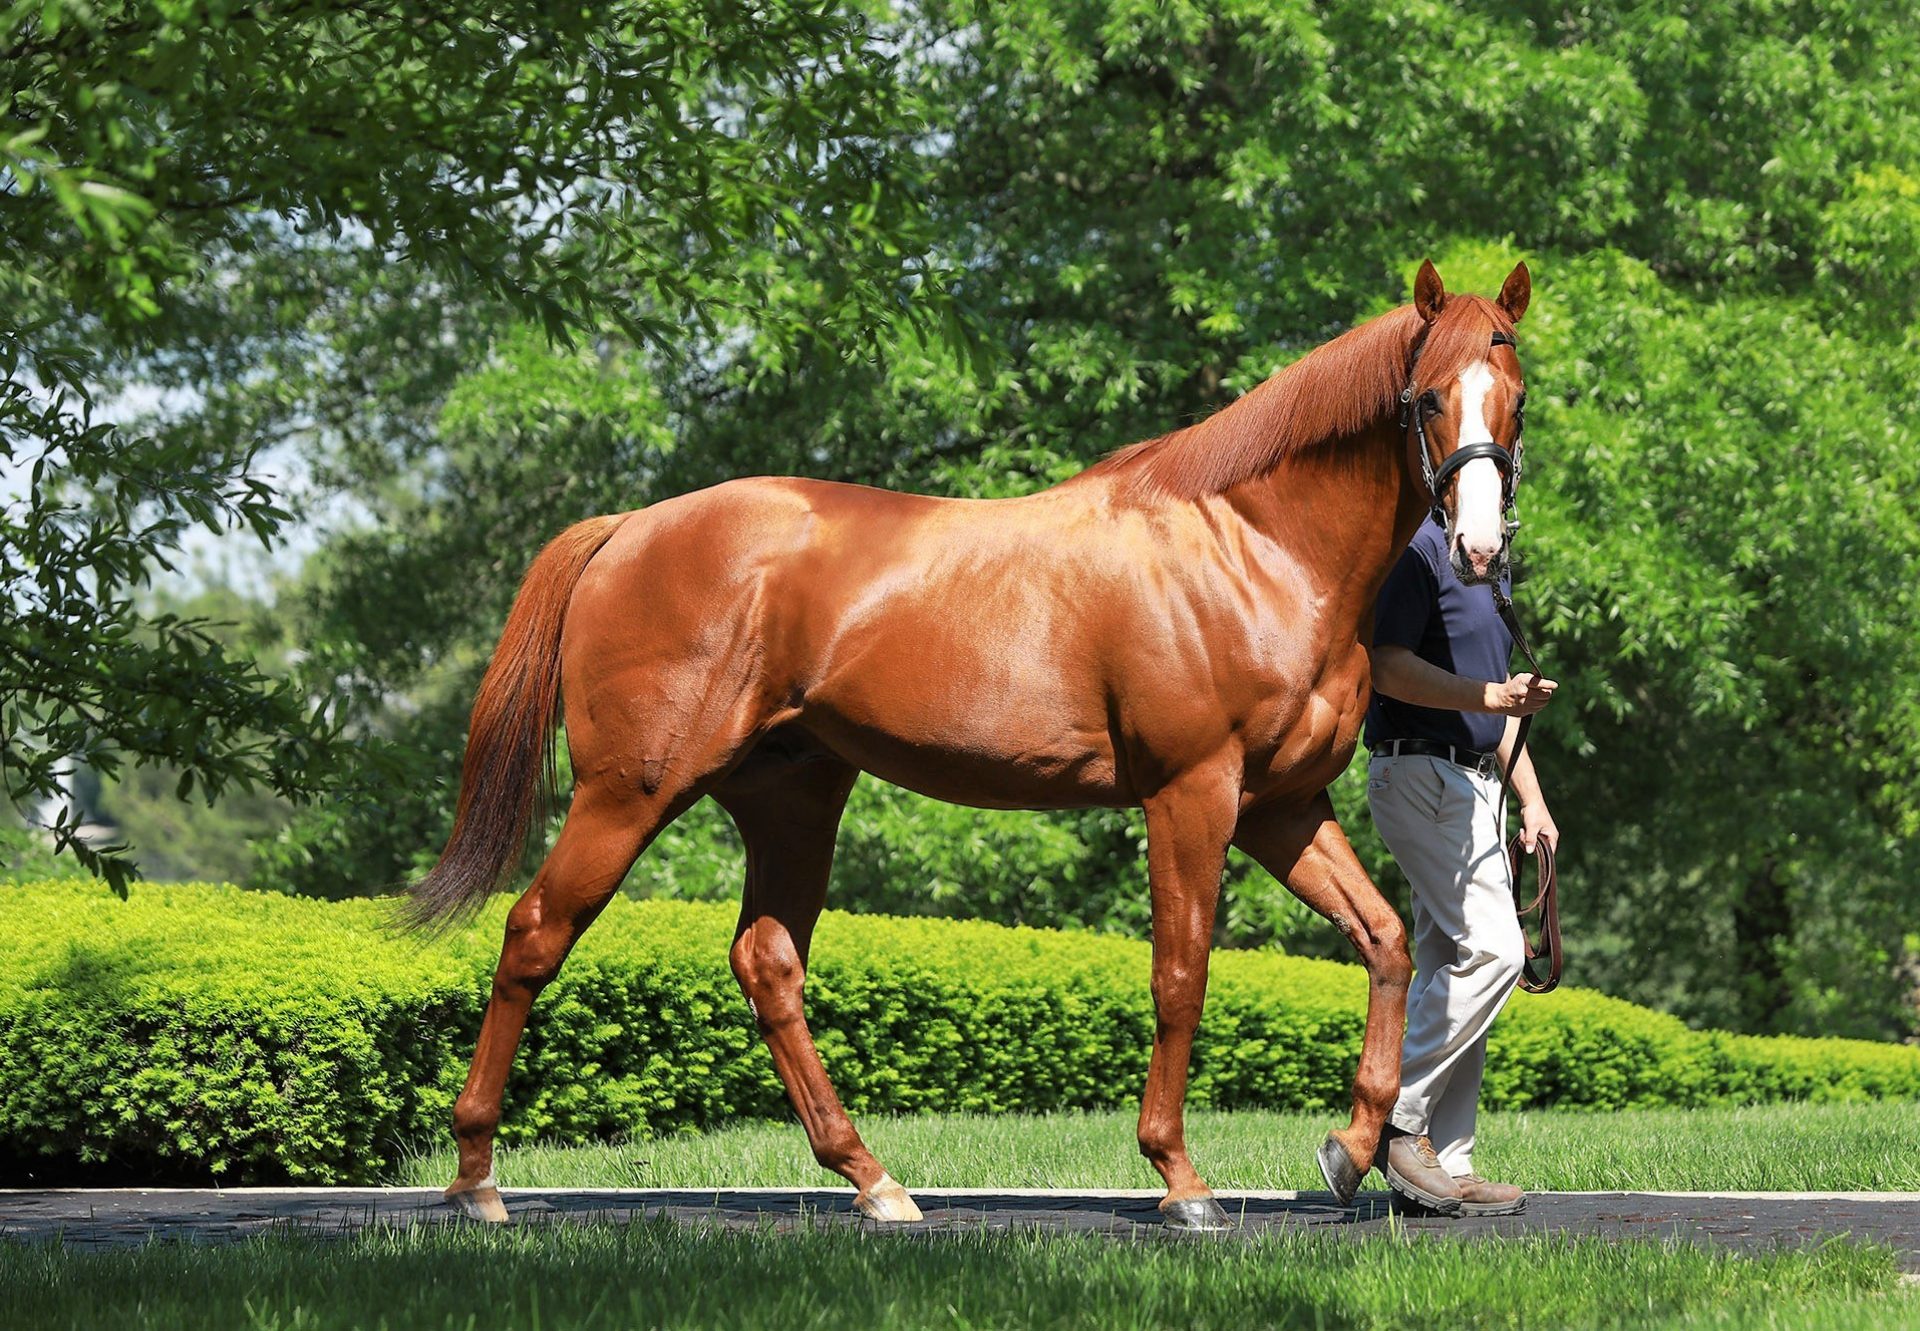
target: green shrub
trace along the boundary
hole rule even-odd
[[[126,903],[88,882],[0,887],[0,1160],[13,1182],[95,1169],[121,1177],[333,1182],[377,1178],[406,1146],[442,1132],[477,1030],[506,903],[496,900],[479,926],[434,944],[390,933],[381,902],[328,903],[204,886],[137,886]],[[822,1054],[852,1112],[1047,1110],[1132,1103],[1143,1083],[1151,1038],[1147,945],[1122,939],[963,922],[831,915],[822,923],[809,982],[810,1014]],[[509,1090],[503,1138],[576,1141],[704,1127],[737,1116],[785,1115],[784,1095],[724,962],[736,912],[726,905],[617,900],[537,1005]],[[1833,1040],[1740,1037],[1691,1031],[1675,1019],[1590,992],[1516,997],[1495,1029],[1486,1093],[1492,1105],[1619,1107],[1767,1100],[1920,1096],[1920,1049]],[[1191,1081],[1196,1104],[1335,1111],[1344,1105],[1361,1035],[1366,982],[1357,967],[1266,953],[1218,953]]]

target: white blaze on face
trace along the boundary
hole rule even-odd
[[[1457,475],[1453,529],[1449,533],[1449,548],[1456,549],[1462,545],[1475,574],[1485,574],[1498,556],[1505,538],[1502,474],[1493,459],[1481,458],[1468,462]],[[1461,413],[1457,447],[1495,441],[1486,419],[1486,401],[1495,381],[1490,367],[1483,362],[1471,366],[1460,377]]]

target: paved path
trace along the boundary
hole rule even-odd
[[[122,1247],[158,1238],[227,1243],[271,1231],[326,1237],[349,1234],[373,1226],[460,1223],[434,1189],[276,1189],[0,1190],[0,1237],[92,1247]],[[1619,1238],[1681,1239],[1751,1251],[1816,1242],[1841,1234],[1895,1247],[1904,1271],[1920,1274],[1920,1193],[1552,1193],[1535,1195],[1523,1216],[1469,1221],[1399,1216],[1407,1230],[1453,1236],[1561,1233]],[[518,1222],[621,1222],[665,1216],[686,1223],[782,1228],[865,1224],[851,1209],[851,1191],[834,1189],[524,1189],[505,1192],[508,1210]],[[1163,1236],[1155,1207],[1158,1194],[1140,1191],[998,1191],[919,1189],[915,1193],[927,1220],[901,1230],[926,1233],[1037,1228],[1148,1238]],[[1276,1228],[1304,1228],[1356,1238],[1383,1232],[1393,1211],[1384,1192],[1363,1193],[1352,1210],[1336,1207],[1328,1193],[1262,1192],[1221,1196],[1243,1233]]]

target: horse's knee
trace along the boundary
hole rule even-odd
[[[796,1009],[805,974],[798,953],[789,938],[750,928],[739,936],[730,952],[730,965],[742,991],[747,998],[759,1022],[764,1025]]]
[[[1204,960],[1197,963],[1176,960],[1155,963],[1150,988],[1158,1020],[1162,1026],[1178,1029],[1189,1029],[1197,1026],[1202,1010],[1207,979],[1207,968]]]
[[[567,951],[568,940],[554,935],[552,931],[540,931],[529,935],[508,948],[503,954],[498,978],[503,985],[531,997],[536,996],[557,976]]]
[[[1366,918],[1344,927],[1374,986],[1390,990],[1405,990],[1411,982],[1412,961],[1405,927],[1397,913],[1387,910],[1375,918]]]

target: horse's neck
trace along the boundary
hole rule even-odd
[[[1292,454],[1266,475],[1234,488],[1227,497],[1245,521],[1287,552],[1310,577],[1317,599],[1357,627],[1367,623],[1379,588],[1425,516],[1425,503],[1406,473],[1404,436],[1390,419],[1355,435]]]

